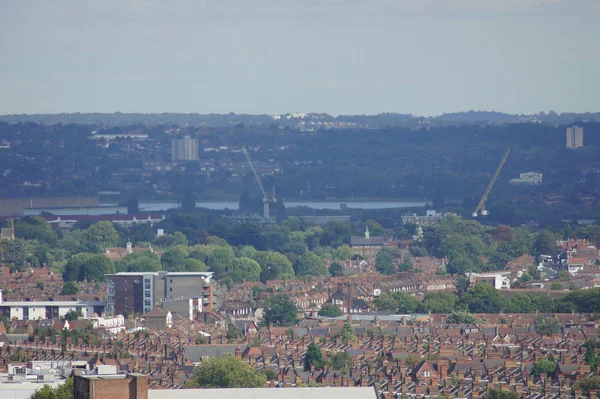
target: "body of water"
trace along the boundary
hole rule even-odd
[[[302,206],[321,210],[326,209],[339,210],[343,203],[347,208],[358,209],[385,209],[396,208],[419,207],[425,206],[425,202],[413,201],[382,201],[375,200],[371,201],[286,201],[285,204],[287,208]],[[180,202],[140,202],[139,207],[141,212],[152,212],[171,209],[180,207]],[[235,210],[239,208],[239,203],[236,201],[197,201],[195,206],[215,210],[219,210],[230,209]]]

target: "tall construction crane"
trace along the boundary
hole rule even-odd
[[[242,148],[243,152],[249,164],[263,196],[264,217],[267,221],[270,217],[269,212],[269,203],[275,203],[276,201],[274,193],[274,187],[268,194],[265,190],[258,173],[256,170],[247,150],[243,145]]]
[[[506,161],[509,155],[511,150],[507,149],[503,157],[487,187],[476,209],[472,214],[473,217],[477,217],[480,210],[482,216],[486,216],[490,213],[485,209],[485,203],[490,192],[494,184]]]

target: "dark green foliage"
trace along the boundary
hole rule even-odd
[[[233,259],[231,266],[227,269],[227,274],[234,282],[239,283],[245,281],[260,281],[260,276],[261,270],[260,266],[257,262],[252,259],[244,257]]]
[[[488,391],[487,395],[487,399],[519,399],[520,396],[515,392],[511,391],[504,391],[500,389],[489,388]]]
[[[279,253],[258,251],[254,256],[254,260],[260,265],[261,269],[260,281],[264,282],[269,280],[286,279],[294,279],[294,271],[291,262],[283,255]]]
[[[40,388],[35,391],[30,397],[30,399],[73,399],[74,395],[74,377],[69,377],[64,383],[54,388],[49,385],[44,385]]]
[[[351,230],[351,226],[349,223],[339,222],[329,222],[323,226],[323,231],[320,240],[320,244],[323,246],[339,247],[339,246],[350,243]]]
[[[556,245],[556,238],[550,231],[544,230],[536,235],[533,248],[536,255],[554,255],[557,253],[558,249]]]
[[[203,361],[201,366],[195,369],[191,377],[186,383],[186,388],[251,388],[264,387],[266,383],[266,378],[246,362],[241,361],[237,359],[232,355],[228,355],[218,358],[209,358]]]
[[[227,339],[231,340],[240,338],[242,336],[242,332],[233,324],[229,324],[227,329],[227,333],[226,335]]]
[[[581,389],[584,396],[590,397],[590,391],[600,391],[600,376],[593,376],[591,377],[583,378],[576,381],[574,388],[577,389]]]
[[[14,270],[23,271],[25,268],[25,263],[27,255],[27,251],[26,244],[25,240],[18,238],[17,239],[0,242],[0,259],[3,263],[11,265],[11,271]]]
[[[295,272],[296,276],[300,278],[305,277],[312,278],[320,276],[328,276],[329,274],[328,270],[324,265],[323,260],[313,252],[308,251],[299,257],[296,265]]]
[[[433,292],[425,294],[425,295],[420,307],[423,312],[440,313],[450,313],[455,309],[457,300],[458,298],[453,293],[449,292]]]
[[[265,302],[263,319],[261,322],[262,325],[283,326],[295,325],[298,321],[296,305],[289,296],[282,294],[276,294],[269,297]]]
[[[14,224],[16,237],[28,240],[37,240],[51,245],[55,245],[58,239],[56,232],[52,228],[50,224],[43,218],[35,216],[26,216],[15,221]]]
[[[556,367],[556,363],[546,359],[541,359],[534,364],[531,370],[531,374],[536,377],[540,375],[542,373],[546,373],[547,376],[550,376],[555,371]]]
[[[396,272],[396,268],[394,264],[394,258],[389,252],[385,251],[380,251],[376,256],[376,263],[375,267],[377,271],[383,274],[387,275],[391,275]]]
[[[188,190],[186,190],[186,191],[183,198],[181,208],[183,212],[188,212],[186,213],[192,212],[195,210],[196,206],[196,199],[192,191]]]
[[[448,324],[470,324],[475,323],[476,319],[475,315],[466,311],[462,310],[455,310],[448,315],[447,320]]]
[[[64,319],[70,321],[78,320],[81,317],[83,317],[83,315],[81,311],[77,311],[71,310],[65,314]]]
[[[388,311],[400,314],[408,314],[416,312],[419,308],[420,304],[416,298],[406,293],[398,292],[383,292],[373,300],[373,305],[377,310]]]
[[[347,351],[341,351],[334,354],[331,358],[331,365],[334,370],[343,371],[347,372],[352,366],[352,359]]]
[[[100,252],[109,247],[116,247],[119,237],[119,235],[110,221],[101,221],[91,225],[86,231],[86,235],[90,251],[97,250],[93,252]]]
[[[79,292],[79,288],[76,282],[74,281],[66,281],[63,285],[63,286],[60,293],[62,295],[75,295]]]
[[[332,317],[338,317],[343,315],[343,313],[341,309],[337,306],[332,304],[324,304],[318,312],[319,316]]]
[[[155,272],[163,269],[161,263],[159,256],[155,253],[148,251],[133,253],[128,254],[122,259],[116,262],[115,266],[117,272]]]
[[[333,262],[329,267],[329,272],[332,277],[339,277],[344,275],[343,270],[343,268],[341,264],[337,262]]]
[[[308,346],[307,350],[305,354],[304,363],[304,371],[310,370],[311,366],[314,366],[315,369],[319,369],[323,367],[324,363],[325,363],[322,356],[321,350],[319,346],[312,342]]]
[[[463,295],[460,300],[459,303],[469,309],[473,313],[497,313],[503,309],[504,301],[502,297],[494,287],[488,284],[480,283],[472,288]]]
[[[105,274],[110,274],[115,273],[115,267],[114,263],[103,255],[85,253],[81,253],[71,257],[66,264],[63,274],[63,279],[66,281],[81,281],[85,280],[90,281],[105,281]]]

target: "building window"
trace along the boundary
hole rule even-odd
[[[148,280],[144,280],[144,289],[146,290],[150,290],[151,288],[151,284],[150,280],[146,279]]]
[[[29,320],[29,307],[23,307],[23,320]]]
[[[150,298],[151,294],[150,296],[151,293],[149,291],[145,291],[144,294],[145,298]]]
[[[149,307],[147,306],[151,306],[151,301],[148,299],[147,298],[144,302],[144,306]]]
[[[431,377],[431,372],[429,370],[425,370],[425,372],[424,370],[422,374],[424,378],[425,376],[426,378]]]

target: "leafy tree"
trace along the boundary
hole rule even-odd
[[[531,370],[531,374],[536,377],[540,375],[542,373],[546,373],[547,376],[550,376],[555,371],[556,367],[556,363],[546,359],[541,359],[534,364]]]
[[[115,265],[117,272],[154,272],[162,270],[162,265],[159,256],[155,253],[148,251],[133,253],[128,254],[121,260],[117,261]]]
[[[447,292],[430,292],[425,295],[420,307],[424,312],[439,313],[450,313],[455,309],[457,298],[453,293]]]
[[[266,383],[266,378],[250,365],[237,359],[233,355],[229,354],[218,358],[211,358],[204,360],[201,366],[195,369],[191,377],[186,383],[186,388],[251,388],[264,387]]]
[[[74,377],[69,377],[64,383],[54,388],[49,385],[45,384],[40,388],[35,391],[30,397],[30,399],[73,399],[74,395]]]
[[[65,314],[64,319],[69,321],[73,321],[77,320],[81,317],[83,317],[83,315],[81,311],[70,310]]]
[[[194,195],[191,190],[186,190],[186,191],[183,198],[181,208],[183,212],[189,213],[194,211],[196,207],[196,199]]]
[[[500,389],[489,388],[488,390],[487,397],[489,399],[519,399],[520,396],[515,392],[511,391],[504,391]]]
[[[276,222],[277,224],[281,224],[283,222],[288,218],[285,204],[281,198],[278,198],[275,205],[276,217]]]
[[[119,235],[110,221],[100,221],[92,225],[86,230],[86,234],[89,248],[97,248],[101,251],[109,247],[114,247],[118,244]]]
[[[226,275],[226,271],[232,267],[235,259],[235,255],[231,247],[218,247],[213,250],[208,256],[206,262],[207,267],[208,266],[209,270],[215,273],[214,276],[217,279],[221,279]]]
[[[464,294],[459,301],[460,304],[467,307],[472,313],[498,313],[503,307],[503,299],[497,290],[489,284],[479,283]]]
[[[18,238],[14,240],[8,240],[0,243],[1,255],[0,260],[1,258],[2,263],[8,264],[12,264],[11,270],[23,271],[25,267],[25,263],[27,255],[27,246],[25,240]]]
[[[329,273],[330,273],[332,277],[340,277],[344,275],[343,268],[341,264],[337,262],[333,262],[329,267]]]
[[[550,285],[550,289],[553,290],[562,290],[563,288],[562,284],[558,282],[554,282]]]
[[[394,312],[396,312],[398,307],[396,300],[394,297],[392,292],[386,292],[383,292],[373,300],[373,305],[376,310]]]
[[[66,281],[63,285],[63,286],[60,293],[62,295],[75,295],[79,292],[79,288],[76,282],[74,281]]]
[[[242,333],[238,327],[233,324],[229,324],[228,327],[226,336],[228,340],[239,339],[242,335]]]
[[[323,227],[323,231],[320,240],[320,245],[325,246],[338,247],[345,244],[349,244],[350,240],[351,232],[351,227],[350,223],[344,222],[327,222]]]
[[[311,366],[315,367],[315,369],[321,368],[324,364],[320,347],[313,342],[308,345],[307,351],[304,358],[304,371],[310,370]]]
[[[366,222],[366,226],[369,230],[370,237],[371,236],[383,236],[385,235],[385,231],[383,227],[377,221],[373,220],[369,220]]]
[[[557,253],[556,238],[552,233],[546,230],[544,230],[536,235],[533,248],[536,255],[554,255]]]
[[[263,283],[269,280],[286,279],[294,279],[294,271],[291,262],[283,255],[279,253],[258,251],[253,258],[261,267],[261,272],[260,279]]]
[[[290,297],[284,294],[276,294],[269,297],[265,302],[263,319],[261,324],[265,325],[282,326],[294,325],[298,322],[297,311],[297,307]]]
[[[332,317],[338,317],[343,315],[343,313],[341,309],[337,306],[332,304],[324,304],[318,312],[319,316]]]
[[[590,313],[597,312],[598,309],[600,309],[600,288],[592,288],[594,289],[581,290],[577,290],[570,293],[567,296],[564,301],[565,303],[579,312]]]
[[[333,254],[334,259],[341,260],[350,260],[355,254],[354,250],[351,247],[347,245],[343,245],[334,249]]]
[[[420,305],[419,301],[415,297],[403,292],[382,292],[378,297],[373,300],[373,304],[376,309],[401,314],[408,314],[416,312]]]
[[[560,332],[560,324],[559,320],[554,317],[547,317],[543,315],[537,315],[534,321],[535,332],[541,335],[545,335],[550,336],[556,333]]]
[[[259,281],[260,279],[261,268],[259,264],[252,259],[246,257],[242,257],[233,260],[232,264],[227,271],[227,275],[232,278],[233,282],[240,283],[244,281]]]
[[[496,242],[510,242],[516,240],[517,234],[513,228],[509,226],[505,225],[499,225],[491,229],[490,233]]]
[[[347,351],[339,351],[334,354],[331,358],[331,365],[334,370],[343,370],[348,371],[352,365],[352,359]]]
[[[394,259],[392,255],[385,251],[379,251],[376,257],[376,264],[375,266],[376,270],[383,274],[390,275],[395,273],[396,269],[394,263]]]
[[[186,258],[184,261],[184,268],[186,272],[204,272],[208,271],[208,268],[205,263],[199,260],[192,258]]]
[[[581,389],[584,396],[590,397],[590,391],[600,391],[600,376],[593,376],[591,377],[583,378],[576,381],[574,387],[576,389]]]
[[[445,204],[445,196],[443,190],[438,187],[434,191],[432,203],[435,210],[440,210],[444,208]]]
[[[103,255],[87,253],[81,253],[71,257],[66,264],[63,274],[63,279],[66,281],[81,281],[85,280],[90,281],[105,281],[105,274],[111,274],[116,272],[114,263]]]
[[[167,249],[163,254],[161,258],[161,262],[163,270],[174,272],[180,272],[185,271],[185,265],[184,263],[187,257],[188,253],[182,246],[179,246]]]
[[[348,344],[348,343],[353,341],[356,339],[354,331],[351,325],[347,320],[341,330],[340,335],[341,339],[344,344]]]
[[[448,324],[471,324],[475,323],[476,319],[475,315],[471,313],[467,312],[463,310],[456,310],[448,315],[447,320]]]
[[[242,246],[239,251],[239,257],[243,257],[253,259],[257,252],[257,251],[254,247],[245,245],[247,246]]]
[[[50,245],[54,245],[57,243],[58,239],[56,232],[52,228],[52,227],[46,220],[41,217],[35,216],[27,216],[14,222],[15,232],[15,236],[27,240],[36,240],[44,242]]]
[[[324,265],[323,260],[320,258],[313,252],[308,251],[301,256],[298,260],[295,271],[296,276],[300,278],[305,277],[309,277],[326,276],[330,274],[327,269]]]

